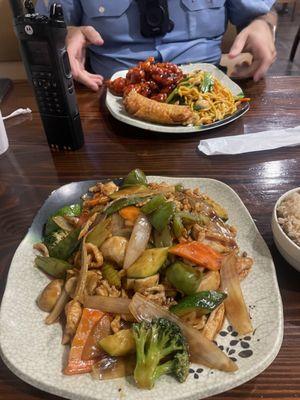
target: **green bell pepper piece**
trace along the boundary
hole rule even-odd
[[[155,246],[156,248],[167,247],[171,247],[173,244],[173,238],[171,234],[170,229],[168,225],[166,225],[164,229],[160,232],[156,230],[154,230],[154,240]]]
[[[73,205],[68,205],[63,207],[58,210],[51,216],[48,219],[45,226],[45,236],[46,236],[55,231],[59,229],[59,227],[52,219],[52,217],[59,216],[68,216],[73,217],[78,216],[81,214],[82,208],[80,204],[71,204]]]
[[[152,213],[153,212],[160,206],[166,202],[165,199],[165,198],[162,194],[158,194],[149,200],[141,209],[142,212],[147,215]]]
[[[142,170],[138,169],[135,169],[130,172],[129,173],[124,179],[122,186],[123,187],[135,185],[143,185],[147,186],[147,180],[146,176]]]
[[[110,223],[110,219],[106,219],[106,220],[101,221],[95,226],[91,232],[89,232],[86,238],[86,243],[90,243],[98,247],[100,247],[108,237],[110,233],[110,231],[108,228]]]
[[[171,202],[166,202],[163,204],[153,212],[150,217],[150,221],[152,225],[156,230],[160,232],[167,226],[171,219],[174,213],[176,208],[175,203]]]
[[[227,296],[224,292],[211,291],[202,291],[186,297],[181,300],[175,305],[171,306],[169,310],[178,316],[181,316],[189,313],[196,310],[198,315],[202,315],[211,313],[212,311],[220,305]]]
[[[178,192],[183,192],[184,190],[184,186],[180,183],[179,183],[175,185],[175,191]]]
[[[166,273],[167,278],[170,283],[177,289],[187,295],[191,295],[196,293],[202,278],[202,273],[197,269],[191,266],[179,261],[177,261],[168,267]]]
[[[178,239],[182,236],[184,228],[184,226],[181,219],[180,215],[177,213],[175,213],[173,219],[173,226],[172,224],[173,231],[177,239]]]
[[[74,267],[65,261],[52,257],[47,257],[37,256],[35,260],[35,266],[37,267],[46,273],[56,278],[65,278],[66,271],[73,268]]]
[[[80,241],[78,238],[81,228],[77,228],[72,231],[64,238],[57,243],[57,244],[52,247],[48,248],[50,257],[53,257],[61,260],[65,260],[69,258],[79,245]]]

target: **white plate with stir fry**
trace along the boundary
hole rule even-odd
[[[244,115],[249,109],[249,98],[245,98],[242,88],[214,65],[205,63],[194,63],[179,66],[186,76],[169,95],[166,102],[152,102],[152,105],[146,103],[144,97],[136,93],[127,94],[125,102],[121,97],[115,95],[112,91],[108,90],[106,97],[106,105],[111,114],[117,119],[125,123],[145,130],[158,132],[171,133],[193,133],[213,129],[230,123]],[[175,109],[173,118],[178,121],[173,123],[166,114],[174,112],[166,109],[168,105],[183,105],[190,109],[179,111]],[[125,77],[128,71],[117,71],[111,78],[111,82]],[[194,84],[200,81],[200,86]],[[200,89],[195,89],[196,85]]]
[[[36,217],[28,233],[18,248],[12,262],[0,313],[0,341],[2,359],[17,376],[40,389],[71,399],[156,399],[199,399],[229,390],[258,375],[274,360],[281,346],[283,331],[282,305],[271,255],[246,208],[233,190],[221,182],[203,178],[145,177],[141,171],[135,169],[122,181],[98,183],[92,181],[69,184],[52,193]]]

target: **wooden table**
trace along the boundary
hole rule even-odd
[[[104,106],[103,96],[81,89],[77,91],[86,141],[85,147],[75,153],[51,153],[47,145],[32,92],[27,83],[18,81],[2,106],[3,115],[19,107],[30,107],[33,111],[32,118],[14,119],[6,123],[11,148],[0,159],[0,299],[3,293],[7,274],[12,256],[31,223],[34,216],[51,191],[63,184],[73,181],[105,177],[118,177],[135,167],[141,168],[148,174],[206,177],[218,179],[230,185],[240,196],[249,210],[274,257],[284,307],[285,335],[281,351],[271,366],[255,379],[231,391],[215,397],[222,399],[242,398],[247,399],[267,398],[272,399],[300,399],[300,275],[285,262],[276,249],[273,242],[270,224],[272,209],[277,198],[287,190],[300,185],[300,151],[299,147],[233,156],[222,156],[208,157],[198,152],[197,147],[200,138],[247,133],[282,127],[292,127],[300,124],[300,77],[271,77],[257,84],[250,82],[244,83],[245,93],[252,98],[251,109],[243,118],[227,126],[208,133],[183,136],[157,135],[123,125],[109,116]],[[15,377],[0,360],[0,399],[16,400],[59,399],[34,388]]]

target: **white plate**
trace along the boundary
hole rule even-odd
[[[106,105],[111,114],[120,121],[138,128],[151,131],[169,133],[193,133],[213,129],[227,124],[239,118],[249,110],[249,103],[242,103],[239,110],[229,117],[217,122],[199,127],[193,126],[188,126],[162,125],[140,120],[129,115],[126,111],[122,103],[122,98],[114,95],[107,89],[106,101]],[[180,66],[184,73],[189,73],[195,70],[203,70],[209,72],[218,79],[220,80],[223,85],[230,89],[234,96],[244,92],[242,89],[225,74],[214,65],[205,63],[194,63]],[[119,77],[125,77],[128,70],[123,70],[115,73],[111,78],[112,80]]]
[[[197,400],[229,390],[251,379],[263,371],[275,358],[280,348],[283,335],[283,321],[282,304],[277,282],[274,265],[268,248],[257,229],[248,211],[238,196],[231,188],[219,181],[202,178],[177,178],[149,177],[152,181],[182,182],[184,186],[193,188],[199,187],[227,208],[229,215],[229,223],[237,227],[240,248],[254,258],[255,262],[252,271],[242,283],[245,299],[250,311],[254,330],[253,334],[239,339],[226,320],[216,341],[230,357],[234,357],[240,369],[235,373],[227,373],[192,364],[189,376],[186,382],[181,384],[171,377],[162,377],[151,391],[140,390],[135,387],[131,378],[105,381],[93,381],[89,374],[78,376],[64,376],[61,372],[65,358],[65,351],[61,343],[61,324],[46,326],[43,322],[46,314],[39,310],[35,303],[35,299],[48,281],[47,277],[33,266],[35,255],[31,245],[40,238],[43,223],[46,217],[62,205],[72,203],[94,183],[90,181],[66,185],[51,194],[37,215],[28,233],[19,246],[12,261],[0,314],[0,347],[2,357],[6,365],[19,377],[30,384],[50,393],[74,400],[114,400],[118,399],[135,400],[154,400],[158,399],[169,400]]]

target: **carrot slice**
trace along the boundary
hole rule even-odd
[[[130,221],[134,223],[139,215],[141,214],[141,212],[139,208],[134,206],[128,206],[126,207],[125,207],[120,210],[119,209],[119,214],[122,218]]]
[[[170,253],[178,256],[188,260],[208,269],[213,270],[218,270],[220,269],[223,256],[207,245],[196,241],[191,242],[183,243],[170,248],[169,251]]]
[[[247,97],[243,97],[245,98],[241,98],[237,101],[242,102],[250,102],[251,99]]]
[[[84,347],[89,336],[95,324],[105,315],[102,311],[86,308],[84,308],[83,311],[82,316],[75,335],[73,339],[70,351],[67,365],[63,372],[64,374],[69,375],[91,372],[92,367],[97,360],[82,360],[82,355]]]

